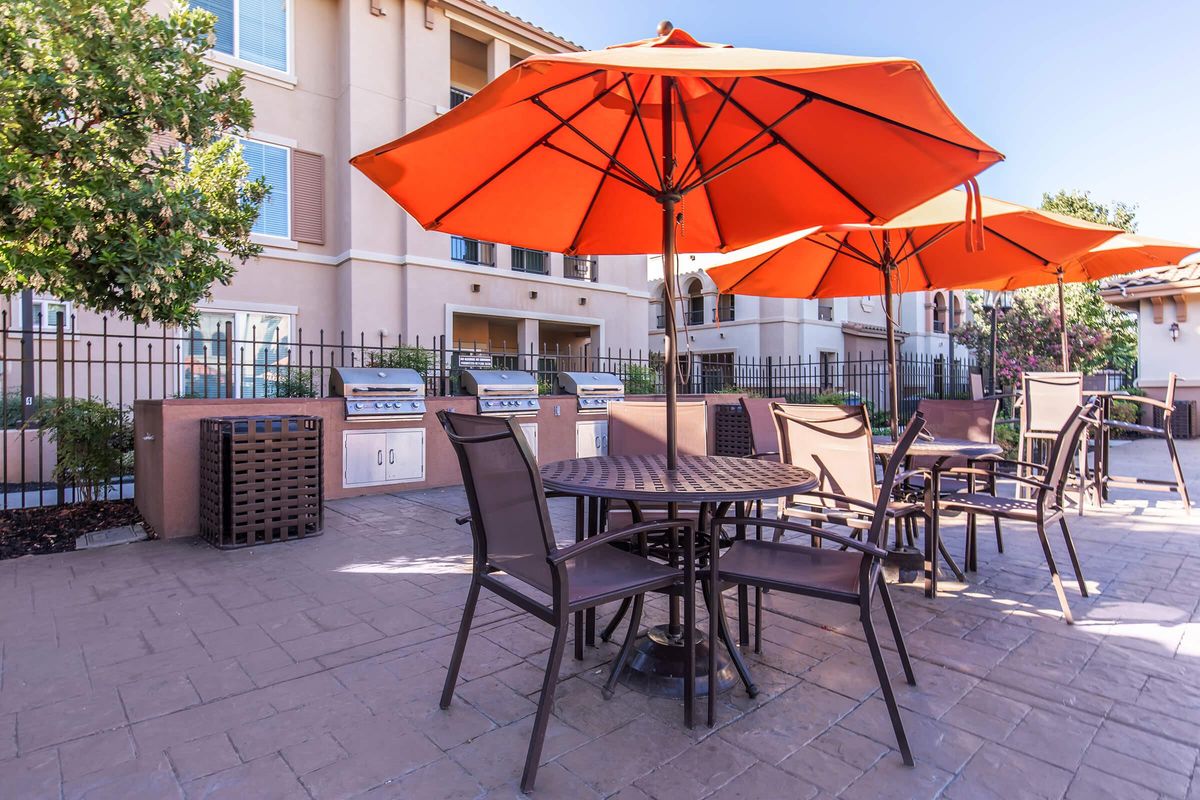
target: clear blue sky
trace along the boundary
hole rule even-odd
[[[1138,205],[1139,233],[1200,244],[1200,52],[1200,3],[1195,0],[1154,0],[1138,3],[1109,0],[1008,0],[1004,2],[949,2],[945,0],[735,0],[726,2],[615,0],[491,0],[503,8],[588,48],[653,36],[658,20],[665,18],[703,40],[766,48],[913,58],[922,63],[953,110],[974,131],[1008,158],[979,177],[984,194],[1036,206],[1044,190],[1085,189],[1102,202],[1121,200]]]

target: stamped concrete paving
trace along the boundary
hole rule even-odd
[[[456,702],[448,713],[435,708],[467,580],[469,537],[452,519],[465,508],[460,491],[441,490],[330,503],[325,536],[310,541],[225,553],[196,542],[157,542],[0,562],[0,798],[514,798],[549,638],[544,626],[486,595],[481,600]],[[1200,614],[1200,514],[1188,519],[1172,496],[1124,493],[1116,504],[1072,520],[1093,596],[1086,600],[1067,582],[1078,625],[1061,622],[1036,540],[1024,526],[1010,525],[1001,557],[990,535],[981,535],[980,571],[928,602],[916,586],[898,586],[898,606],[918,672],[919,687],[897,686],[918,765],[902,766],[853,611],[769,594],[763,655],[750,657],[762,694],[752,701],[738,688],[722,700],[718,728],[683,729],[679,705],[622,690],[606,703],[598,690],[612,646],[589,650],[583,663],[567,658],[535,796],[550,798],[983,798],[1200,798]],[[1116,459],[1162,471],[1161,442],[1143,442],[1117,447]],[[1192,484],[1200,491],[1200,442],[1182,447]],[[556,523],[568,532],[570,505],[555,505]],[[949,524],[946,538],[961,551],[961,525]]]

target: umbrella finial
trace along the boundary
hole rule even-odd
[[[657,36],[665,36],[671,33],[674,28],[673,24],[668,20],[661,20],[657,26]]]

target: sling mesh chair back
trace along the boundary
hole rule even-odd
[[[1165,439],[1175,480],[1164,480],[1127,476],[1115,476],[1106,474],[1101,477],[1107,487],[1173,491],[1179,494],[1186,513],[1191,514],[1190,498],[1174,441],[1173,420],[1175,412],[1175,396],[1178,377],[1173,371],[1168,377],[1164,400],[1134,395],[1120,398],[1119,402],[1131,403],[1161,412],[1161,426],[1154,424],[1143,424],[1139,421],[1125,421],[1107,418],[1104,423],[1107,427]],[[1108,472],[1109,464],[1104,464],[1104,473]],[[1185,414],[1189,413],[1186,407],[1180,410]]]
[[[682,572],[608,545],[612,542],[629,540],[670,522],[672,527],[683,528],[688,542],[692,541],[685,522],[669,521],[609,531],[563,548],[556,544],[542,484],[531,448],[514,421],[442,411],[437,414],[458,458],[470,510],[469,520],[473,543],[472,577],[439,705],[444,709],[450,706],[480,589],[484,587],[555,628],[522,777],[522,787],[526,792],[533,787],[549,718],[571,614],[609,602],[642,595],[645,591],[666,589],[695,576],[689,567]],[[694,692],[694,682],[686,682],[685,693]]]
[[[1094,399],[1086,404],[1077,406],[1071,411],[1051,445],[1047,465],[1030,462],[993,459],[988,469],[960,467],[947,470],[950,475],[990,476],[993,468],[1001,464],[1023,467],[1029,474],[1008,477],[1031,490],[1032,498],[1011,498],[972,493],[954,494],[943,500],[941,505],[944,510],[995,516],[1035,524],[1054,588],[1066,622],[1072,624],[1073,618],[1047,535],[1047,525],[1058,522],[1076,576],[1081,595],[1087,597],[1088,593],[1081,566],[1066,519],[1065,506],[1066,487],[1071,473],[1073,458],[1086,428],[1099,422],[1095,415],[1098,403]]]
[[[782,403],[783,399],[763,398],[753,398],[742,396],[739,401],[750,428],[752,452],[750,456],[761,459],[780,460],[779,433],[775,422],[773,407],[776,403]]]
[[[1049,463],[1036,458],[1035,450],[1039,444],[1045,445],[1055,440],[1069,416],[1083,402],[1083,376],[1081,372],[1026,372],[1021,377],[1020,420],[1018,451],[1018,460],[1043,463]],[[1084,457],[1081,453],[1079,461],[1079,509],[1081,514],[1085,489],[1084,468]],[[1027,487],[1018,487],[1023,497],[1028,494]],[[1021,475],[1028,475],[1028,468],[1022,467],[1020,471]]]
[[[608,406],[608,434],[609,454],[625,456],[644,455],[662,455],[666,453],[666,424],[667,408],[665,402],[625,401]],[[705,402],[680,402],[677,407],[677,438],[679,455],[707,455],[707,407]]]
[[[871,616],[872,600],[876,593],[881,597],[908,682],[915,685],[915,678],[882,570],[889,517],[888,504],[909,447],[923,429],[924,421],[919,412],[908,425],[885,469],[870,516],[870,524],[860,540],[789,520],[778,523],[786,530],[829,541],[838,547],[817,548],[795,543],[761,541],[739,538],[721,555],[712,536],[709,557],[711,568],[706,585],[710,610],[710,642],[729,635],[716,629],[724,624],[724,614],[719,611],[721,582],[732,583],[856,605],[904,763],[914,763]],[[754,525],[753,518],[714,520],[714,524]],[[715,698],[709,696],[708,721],[712,726],[715,716]],[[715,668],[715,647],[710,652],[710,675]]]

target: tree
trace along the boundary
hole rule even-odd
[[[1064,294],[1071,368],[1085,372],[1108,368],[1129,371],[1137,361],[1137,324],[1130,315],[1104,301],[1100,295],[1098,283],[1065,284]],[[1057,370],[1061,368],[1061,344],[1057,334],[1060,324],[1056,284],[1017,290],[1011,310],[1005,312],[997,330],[997,378],[1011,385],[1023,371]],[[1137,231],[1136,207],[1119,201],[1107,206],[1092,199],[1089,192],[1060,190],[1053,194],[1044,192],[1040,208],[1093,222],[1112,225],[1128,232]],[[982,362],[989,355],[990,317],[982,311],[982,297],[971,295],[972,320],[956,332],[956,338],[973,350]]]
[[[268,189],[264,181],[251,181],[234,134],[249,127],[254,113],[243,93],[239,70],[219,78],[203,58],[213,43],[214,14],[177,5],[166,18],[146,11],[145,0],[6,0],[0,4],[0,291],[8,295],[28,288],[143,321],[190,323],[196,318],[195,303],[208,296],[213,281],[229,282],[236,270],[230,257],[243,262],[261,249],[250,241],[250,231]]]

